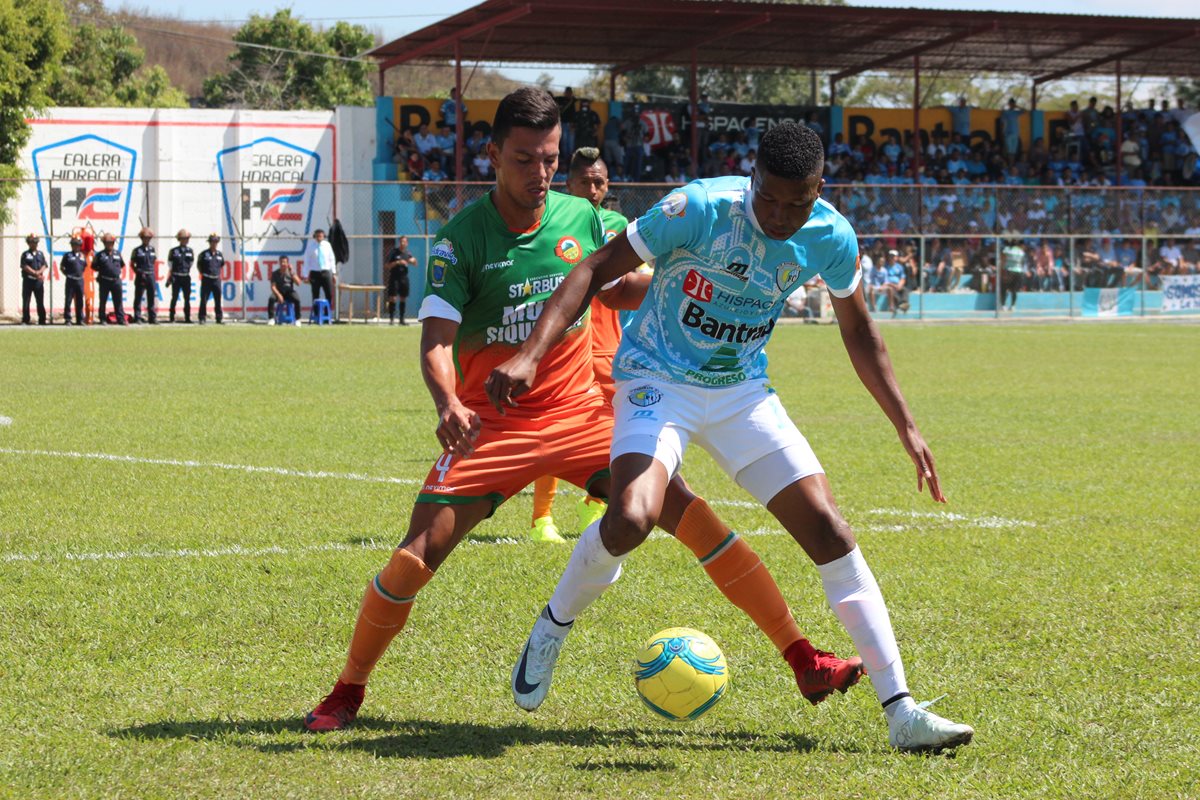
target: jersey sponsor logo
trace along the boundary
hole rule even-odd
[[[519,344],[525,341],[531,333],[536,322],[542,311],[545,301],[538,301],[530,303],[524,303],[514,306],[504,306],[501,324],[497,326],[489,326],[485,332],[485,344],[501,343],[508,344]]]
[[[634,405],[643,408],[656,404],[662,400],[662,393],[651,385],[644,385],[635,388],[630,391],[628,395],[629,401]]]
[[[448,238],[443,238],[435,243],[431,251],[431,258],[439,258],[452,265],[456,265],[457,261],[452,243]]]
[[[684,217],[688,200],[686,195],[681,192],[673,192],[662,201],[661,210],[667,218]]]
[[[742,370],[735,373],[715,374],[701,372],[689,369],[685,374],[689,380],[711,386],[721,386],[730,385],[742,382],[746,379],[746,374]]]
[[[508,298],[513,299],[531,296],[537,294],[553,292],[566,278],[562,274],[528,279],[522,283],[511,284],[508,288]]]
[[[642,409],[633,413],[630,418],[633,419],[642,419],[655,420],[656,416],[653,410],[647,409]]]
[[[501,269],[513,266],[515,261],[511,259],[501,261],[491,262],[484,265],[483,271],[489,271],[495,269]]]
[[[569,264],[574,264],[580,261],[583,256],[583,250],[578,240],[570,236],[566,236],[561,238],[555,248],[554,254]]]
[[[786,291],[798,278],[802,268],[797,264],[793,262],[784,262],[777,267],[776,276],[776,280],[777,286],[780,291]]]
[[[714,288],[714,284],[694,270],[689,270],[684,278],[683,285],[683,289],[684,293],[693,298],[702,302],[710,302],[713,298]]]
[[[714,293],[713,302],[718,305],[732,309],[749,308],[760,310],[766,310],[772,306],[773,302],[754,296],[733,294],[719,290]]]
[[[748,281],[748,275],[749,265],[744,263],[736,262],[732,262],[725,267],[725,272],[729,273],[743,282]]]
[[[776,323],[772,320],[762,325],[752,326],[741,323],[724,322],[705,314],[704,309],[694,303],[688,302],[681,321],[685,327],[693,329],[714,340],[741,344],[753,342],[768,337]]]

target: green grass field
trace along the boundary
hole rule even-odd
[[[0,459],[0,797],[822,797],[1200,797],[1200,326],[1071,324],[884,328],[902,385],[938,460],[948,507],[917,494],[913,471],[887,422],[857,381],[833,328],[785,325],[769,346],[775,386],[817,451],[885,593],[918,700],[948,694],[935,711],[976,726],[976,740],[953,757],[912,757],[889,751],[883,717],[868,682],[814,709],[801,700],[771,643],[719,595],[685,549],[669,539],[652,539],[627,562],[625,577],[583,618],[564,650],[550,700],[533,716],[515,709],[509,694],[510,666],[566,561],[569,549],[523,542],[531,500],[518,496],[478,530],[420,595],[410,624],[377,669],[359,723],[349,731],[315,737],[301,731],[300,718],[329,688],[339,668],[363,587],[403,535],[416,484],[436,455],[433,412],[417,368],[418,328],[277,329],[260,327],[0,331]],[[646,712],[634,695],[629,662],[642,639],[671,624],[699,627],[720,642],[732,668],[732,692],[706,719],[674,726]],[[684,468],[690,481],[763,556],[813,641],[845,654],[852,646],[826,605],[816,572],[795,544],[696,448]],[[559,517],[570,522],[574,496],[559,496]],[[118,461],[67,454],[105,454],[142,459]]]

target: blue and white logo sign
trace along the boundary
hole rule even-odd
[[[219,151],[215,157],[221,182],[227,232],[234,250],[244,250],[246,256],[301,256],[305,250],[305,241],[314,226],[314,218],[320,220],[332,215],[332,187],[317,184],[321,171],[321,156],[315,151],[272,136],[266,136],[248,143]]]
[[[138,153],[133,149],[93,134],[85,134],[45,145],[32,151],[31,158],[36,184],[43,235],[52,248],[58,242],[61,248],[52,249],[53,255],[59,256],[68,251],[69,234],[81,228],[90,228],[98,234],[109,231],[117,237],[117,250],[123,249],[130,211]]]

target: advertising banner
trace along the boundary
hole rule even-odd
[[[1200,311],[1200,275],[1177,275],[1173,276],[1161,276],[1163,286],[1162,307],[1162,312],[1173,312],[1180,311],[1195,312]]]
[[[56,282],[59,258],[68,251],[71,234],[92,231],[98,249],[102,233],[116,235],[116,247],[128,262],[142,226],[153,228],[158,259],[158,305],[169,299],[166,260],[179,228],[190,229],[194,251],[205,250],[208,234],[218,233],[226,265],[222,278],[222,298],[227,310],[261,314],[267,306],[269,275],[281,255],[288,255],[302,276],[307,270],[302,258],[312,230],[329,227],[335,215],[333,181],[337,179],[335,115],[331,112],[272,112],[221,110],[80,109],[56,108],[31,121],[32,134],[22,164],[31,178],[16,205],[15,231],[39,233]],[[125,274],[126,310],[131,308],[134,276],[128,267]],[[15,271],[5,268],[5,298]],[[55,295],[53,306],[61,306],[61,294]]]

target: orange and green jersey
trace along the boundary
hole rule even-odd
[[[599,299],[593,298],[590,309],[592,327],[594,368],[598,379],[602,384],[612,384],[611,369],[612,361],[621,340],[621,322],[618,311],[605,306]],[[609,241],[626,228],[628,221],[623,215],[610,209],[600,208],[599,213],[604,229],[604,241]]]
[[[456,392],[462,403],[479,411],[490,408],[483,384],[493,369],[514,355],[530,334],[548,298],[574,266],[604,244],[604,232],[599,215],[588,201],[552,191],[548,193],[541,221],[532,231],[511,232],[495,207],[490,193],[466,208],[442,228],[429,256],[427,292],[419,317],[443,317],[460,322],[453,350],[458,379]],[[584,315],[543,358],[533,390],[519,399],[520,407],[508,413],[532,417],[561,403],[565,399],[590,392],[595,385],[588,314]]]

